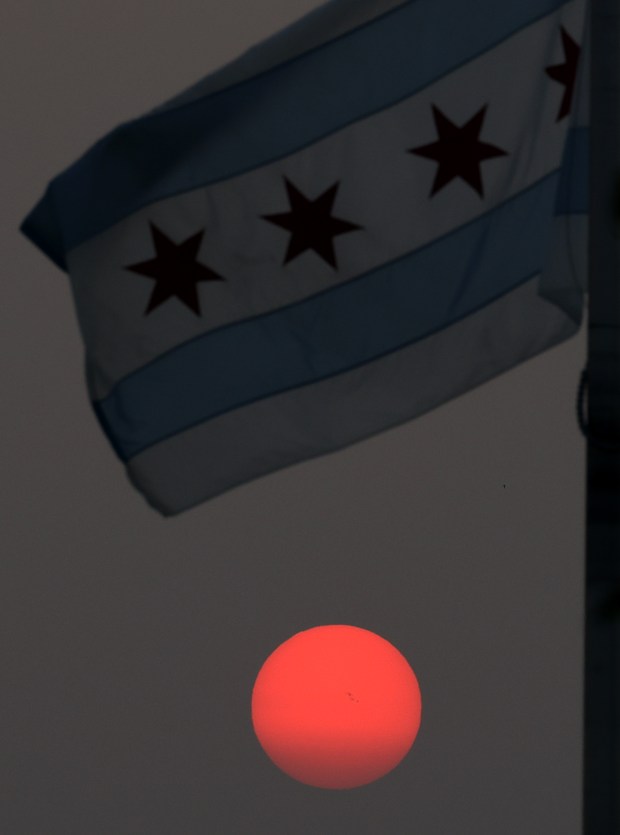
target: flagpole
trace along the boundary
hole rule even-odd
[[[587,381],[588,385],[587,504],[585,617],[585,662],[583,815],[584,835],[618,835],[620,831],[620,428],[620,3],[616,0],[591,0],[591,56],[589,297]]]

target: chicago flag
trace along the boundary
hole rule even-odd
[[[89,394],[101,424],[137,489],[162,513],[171,515],[259,476],[348,445],[421,414],[577,333],[581,321],[586,269],[588,199],[585,0],[409,0],[332,0],[160,107],[113,130],[52,181],[21,230],[69,275],[85,345]]]

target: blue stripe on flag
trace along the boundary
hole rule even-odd
[[[404,100],[532,23],[567,4],[567,0],[521,0],[517,3],[479,0],[473,5],[463,1],[416,0],[405,4],[356,29],[279,66],[229,88],[177,108],[144,116],[121,126],[102,139],[76,163],[52,181],[45,195],[20,227],[55,262],[66,269],[66,252],[127,216],[156,201],[246,172],[291,154],[352,123]],[[56,214],[58,230],[49,227],[50,214]],[[423,31],[423,42],[416,36]]]
[[[540,271],[545,255],[560,175],[557,171],[502,206],[428,246],[340,286],[279,310],[215,330],[177,347],[121,381],[105,399],[95,403],[95,409],[119,456],[126,460],[162,440],[216,416],[267,397],[337,375],[396,351],[455,323],[527,281]]]

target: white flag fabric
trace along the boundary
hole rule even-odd
[[[70,276],[86,353],[88,391],[99,420],[135,486],[164,515],[177,513],[249,480],[348,445],[421,414],[575,334],[581,324],[587,253],[587,103],[584,92],[586,0],[520,0],[515,4],[491,0],[332,0],[164,105],[112,131],[52,182],[21,230]]]

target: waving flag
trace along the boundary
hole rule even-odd
[[[58,177],[21,226],[24,233],[69,274],[85,344],[89,393],[100,421],[138,490],[163,514],[173,514],[256,477],[345,446],[421,414],[575,334],[580,325],[585,277],[587,222],[587,108],[581,86],[586,0],[521,0],[516,4],[485,0],[333,0],[164,105],[112,131]]]

